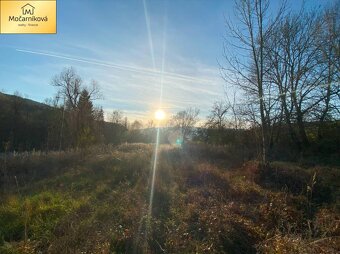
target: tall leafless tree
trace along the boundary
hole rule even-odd
[[[71,68],[66,68],[59,74],[55,76],[52,80],[52,85],[58,88],[58,96],[65,99],[66,106],[70,109],[76,109],[78,101],[79,101],[79,97],[83,89],[86,89],[88,92],[91,100],[95,100],[101,98],[101,95],[99,87],[96,81],[92,80],[89,86],[87,88],[83,83],[82,78],[78,75],[73,67],[69,67]]]
[[[320,63],[321,56],[320,45],[317,40],[322,28],[320,14],[313,12],[302,12],[288,15],[274,28],[274,35],[268,38],[266,48],[268,63],[268,70],[267,74],[268,78],[277,88],[285,119],[287,125],[292,139],[295,140],[299,148],[306,148],[309,144],[309,140],[306,133],[305,122],[310,119],[313,112],[325,98],[324,92],[325,74],[324,76],[325,68]],[[297,127],[297,133],[293,127],[293,122]]]
[[[320,102],[317,113],[319,122],[318,135],[319,139],[321,139],[323,135],[322,133],[325,121],[330,120],[336,115],[340,114],[339,104],[340,104],[340,64],[340,1],[329,7],[325,10],[322,16],[322,20],[323,20],[320,32],[317,37],[319,46],[321,51],[320,63],[324,68],[325,84],[320,88],[323,101]]]
[[[227,40],[224,49],[224,55],[227,62],[226,66],[222,68],[225,80],[230,84],[240,87],[245,93],[254,98],[253,103],[258,105],[259,117],[259,121],[261,129],[261,138],[262,142],[261,157],[263,163],[266,163],[269,143],[269,129],[271,124],[270,119],[270,112],[272,105],[266,104],[266,85],[264,80],[266,71],[265,66],[265,41],[272,33],[273,28],[280,19],[284,11],[284,4],[274,16],[269,11],[269,0],[242,0],[235,1],[236,9],[236,16],[239,20],[235,23],[227,21],[228,32],[231,38]],[[231,53],[235,50],[242,53],[236,56]]]

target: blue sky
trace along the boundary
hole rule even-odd
[[[224,23],[225,17],[233,17],[233,0],[146,0],[150,35],[148,31],[143,0],[66,0],[58,0],[57,5],[58,9],[57,18],[58,30],[56,35],[0,35],[0,90],[9,93],[17,91],[33,100],[41,101],[54,95],[56,91],[50,82],[53,76],[61,72],[63,68],[73,66],[86,82],[94,79],[98,82],[104,97],[94,103],[103,107],[106,113],[116,109],[123,110],[130,120],[139,119],[146,120],[152,118],[154,112],[159,106],[160,89],[162,81],[162,68],[164,72],[163,79],[163,97],[162,106],[169,115],[190,106],[200,108],[202,118],[206,115],[214,101],[223,98],[224,90],[224,82],[220,75],[219,62],[223,62],[222,54],[223,38],[226,32]],[[330,1],[307,1],[308,6],[316,6]],[[291,1],[295,8],[302,5],[302,0]],[[152,42],[153,54],[150,45],[150,37]]]

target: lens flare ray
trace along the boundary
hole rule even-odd
[[[167,17],[164,14],[163,26],[164,24],[163,33],[163,41],[162,56],[162,60],[160,86],[159,109],[158,113],[159,113],[158,121],[156,138],[153,161],[152,172],[151,186],[150,193],[149,205],[148,216],[150,219],[152,216],[152,211],[154,191],[157,167],[159,148],[160,125],[160,121],[164,118],[164,113],[162,110],[163,91],[164,78],[165,64],[166,38],[166,21]],[[149,44],[152,63],[154,71],[156,68],[154,51],[154,47],[152,37],[150,21],[150,17],[148,11],[146,0],[143,0],[144,12],[148,37]],[[162,116],[160,115],[162,111]]]

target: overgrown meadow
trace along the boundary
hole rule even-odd
[[[159,151],[151,217],[149,211],[151,178],[154,155],[154,144],[126,144],[115,147],[103,146],[89,149],[85,152],[25,153],[1,159],[1,165],[7,168],[8,182],[2,186],[0,212],[0,253],[273,253],[335,253],[340,251],[339,190],[339,169],[335,167],[281,162],[273,162],[265,166],[253,161],[243,162],[235,151],[226,146],[214,146],[199,144],[189,144],[184,148],[161,144]]]

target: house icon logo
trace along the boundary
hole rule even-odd
[[[22,14],[25,15],[34,15],[34,11],[35,7],[28,3],[27,4],[22,7],[21,6],[22,12]]]

